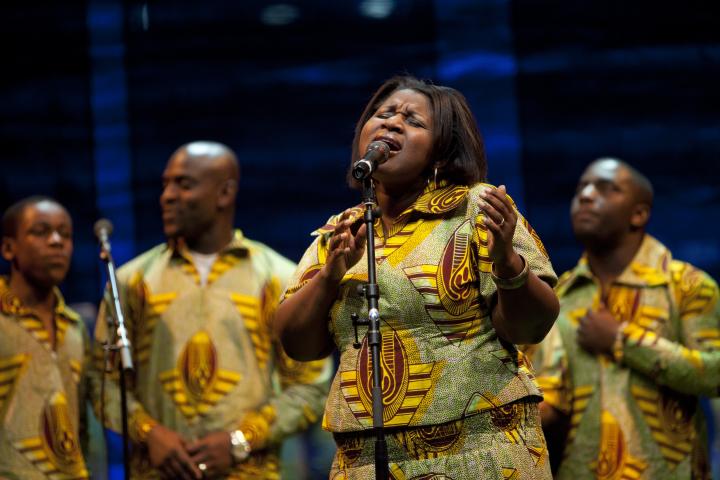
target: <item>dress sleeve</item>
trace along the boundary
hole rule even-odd
[[[295,293],[304,285],[308,282],[321,270],[325,263],[327,255],[327,242],[330,235],[324,234],[316,237],[301,259],[295,270],[289,277],[287,282],[287,286],[281,298],[281,302]]]

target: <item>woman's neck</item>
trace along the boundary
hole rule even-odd
[[[401,214],[416,201],[424,189],[424,185],[414,185],[410,186],[406,185],[400,188],[389,188],[388,186],[378,183],[376,186],[376,194],[378,205],[382,212],[383,223],[389,225]]]

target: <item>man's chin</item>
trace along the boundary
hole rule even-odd
[[[575,227],[573,230],[574,235],[577,241],[582,244],[591,244],[596,242],[600,239],[600,235],[598,233],[595,229],[579,227]]]
[[[53,270],[46,273],[39,277],[34,278],[32,282],[34,284],[38,287],[45,289],[50,289],[54,287],[58,286],[64,281],[67,274],[67,270]]]
[[[164,225],[163,230],[164,234],[167,239],[174,239],[178,237],[179,236],[179,232],[178,228],[174,225]]]

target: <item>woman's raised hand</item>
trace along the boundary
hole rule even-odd
[[[513,239],[518,217],[515,209],[506,193],[506,187],[502,185],[496,188],[486,188],[480,195],[479,207],[484,213],[484,222],[489,231],[488,240],[489,256],[496,268],[496,273],[507,271],[522,270],[523,263],[513,248]],[[516,267],[519,260],[519,269]]]
[[[349,220],[350,210],[346,210],[341,216],[339,221],[329,241],[328,248],[328,254],[324,268],[329,279],[333,281],[339,282],[348,270],[353,266],[362,258],[365,246],[367,229],[365,224],[361,225],[354,235],[350,228],[353,222]]]

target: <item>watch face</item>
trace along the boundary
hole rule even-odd
[[[250,447],[244,436],[242,432],[237,430],[230,433],[230,437],[232,446],[232,455],[235,461],[240,462],[246,460],[250,453]]]
[[[235,445],[232,449],[232,455],[233,459],[237,462],[241,462],[247,459],[249,455],[248,451],[244,449],[241,445]]]

